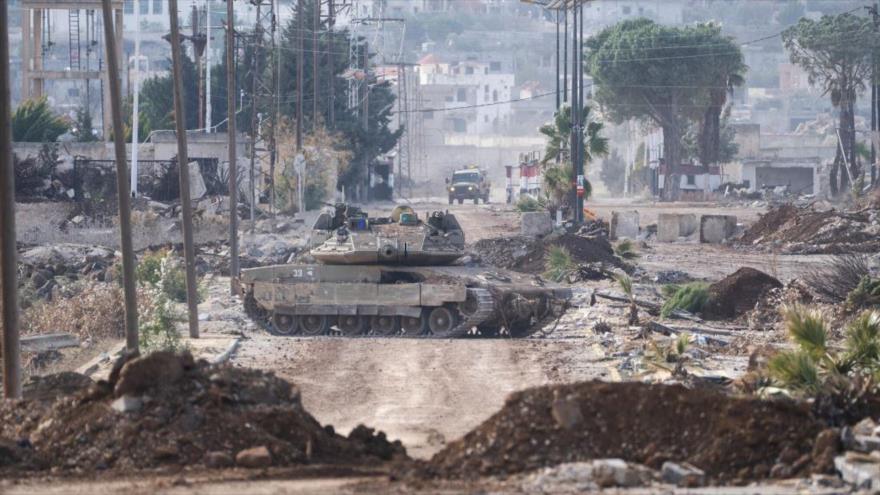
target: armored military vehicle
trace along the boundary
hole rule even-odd
[[[390,217],[371,218],[359,209],[338,204],[334,211],[322,213],[313,227],[310,255],[321,264],[297,264],[270,266],[243,270],[240,279],[246,310],[251,317],[264,324],[271,333],[282,336],[333,334],[353,337],[365,335],[423,337],[459,337],[467,335],[493,336],[498,335],[525,336],[560,311],[571,295],[570,289],[550,285],[534,277],[492,268],[450,265],[465,254],[463,231],[453,215],[436,211],[423,220],[409,207],[396,207]]]
[[[490,202],[491,184],[487,177],[485,172],[475,167],[470,167],[463,169],[454,171],[451,180],[447,178],[446,182],[448,190],[448,200],[451,205],[456,199],[460,205],[466,199],[473,200],[474,204],[478,204],[481,199],[486,205]]]

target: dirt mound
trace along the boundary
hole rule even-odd
[[[764,331],[776,329],[782,325],[783,319],[780,309],[787,304],[809,304],[814,302],[814,297],[808,287],[800,279],[793,279],[781,288],[773,288],[765,292],[764,296],[755,304],[754,308],[747,312],[744,318],[750,329]]]
[[[703,316],[710,319],[717,319],[734,318],[744,314],[754,309],[757,302],[763,298],[769,290],[783,288],[782,283],[774,277],[753,268],[743,267],[732,274],[709,286],[709,298],[702,311]]]
[[[784,253],[818,254],[834,254],[852,252],[875,252],[880,250],[880,210],[869,208],[857,211],[844,212],[833,210],[818,211],[808,207],[799,208],[789,203],[772,209],[744,233],[739,240],[739,244],[781,249]]]
[[[17,471],[53,469],[74,473],[101,470],[124,472],[180,466],[215,466],[218,461],[245,458],[241,465],[289,465],[313,462],[332,464],[376,465],[395,457],[405,458],[405,451],[399,442],[389,443],[383,433],[359,426],[348,438],[336,434],[331,426],[321,426],[303,407],[298,389],[284,380],[260,371],[197,363],[187,354],[155,353],[143,358],[136,358],[115,369],[109,382],[102,381],[71,395],[63,396],[49,406],[39,401],[6,402],[0,405],[0,445],[9,445],[8,468]],[[156,375],[162,367],[161,380],[145,380]],[[268,449],[269,457],[252,454],[264,452],[261,447]]]
[[[512,394],[501,410],[463,438],[452,443],[433,457],[425,469],[428,475],[454,478],[511,474],[559,464],[601,458],[620,458],[658,468],[667,460],[689,462],[702,469],[715,482],[768,478],[772,469],[781,476],[805,474],[820,464],[811,457],[814,439],[824,427],[805,408],[792,402],[772,401],[731,397],[708,389],[689,390],[681,386],[654,385],[635,382],[622,383],[584,382],[577,384],[536,388]]]
[[[571,233],[541,239],[519,236],[485,239],[479,241],[472,245],[472,249],[484,263],[498,267],[533,274],[539,274],[545,272],[545,258],[547,250],[554,246],[562,247],[569,251],[574,261],[579,264],[592,263],[603,263],[615,267],[622,267],[623,263],[617,258],[607,237],[601,235],[587,236]]]

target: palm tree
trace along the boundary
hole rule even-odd
[[[555,116],[554,122],[543,125],[539,128],[539,132],[548,138],[544,159],[542,163],[546,164],[552,161],[559,161],[566,162],[570,161],[571,120],[571,106],[562,106]],[[600,136],[605,124],[591,119],[591,106],[585,106],[583,110],[583,122],[587,123],[584,129],[584,145],[585,163],[591,163],[595,158],[605,156],[609,153],[609,143],[607,138]]]
[[[52,112],[47,100],[44,96],[43,98],[27,100],[21,103],[13,114],[11,119],[12,127],[13,142],[55,142],[58,138],[69,130],[69,125],[63,117],[57,116]]]

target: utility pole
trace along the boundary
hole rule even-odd
[[[579,131],[579,118],[580,112],[577,108],[578,98],[578,79],[576,76],[578,59],[576,51],[578,45],[577,41],[578,33],[578,10],[575,4],[572,9],[572,78],[571,85],[572,89],[570,115],[571,132],[570,151],[570,159],[572,167],[572,176],[574,197],[573,206],[575,210],[572,216],[573,220],[578,224],[580,216],[577,210],[579,186],[580,187],[577,167],[579,150],[578,140],[577,138]]]
[[[321,0],[315,0],[314,5],[313,30],[312,35],[313,67],[312,71],[313,83],[313,106],[312,127],[313,131],[317,131],[319,111],[319,82],[320,78],[319,65],[319,34],[321,14]]]
[[[131,200],[129,186],[127,161],[122,113],[122,102],[118,61],[119,53],[114,32],[113,10],[111,6],[111,0],[102,0],[102,8],[108,76],[107,78],[110,96],[116,166],[117,191],[120,227],[120,246],[122,252],[126,347],[129,352],[136,352],[139,346],[138,335],[138,320],[135,281],[135,260],[132,242],[132,234],[130,212],[130,204]],[[117,29],[121,29],[121,11],[117,11],[118,21]]]
[[[329,112],[328,114],[329,128],[333,129],[335,125],[335,61],[333,53],[335,49],[334,37],[335,17],[335,5],[334,0],[328,0],[328,26],[327,41],[328,73],[329,97],[328,95]]]
[[[584,131],[586,127],[585,116],[583,112],[585,92],[584,87],[584,70],[583,66],[584,46],[584,4],[582,3],[576,8],[580,9],[579,16],[580,20],[579,29],[579,41],[577,45],[577,61],[578,97],[577,106],[578,124],[577,131],[578,150],[576,170],[578,185],[581,191],[577,198],[577,222],[582,224],[584,215],[583,209],[586,192],[585,163],[585,152]]]
[[[556,19],[556,69],[555,73],[556,85],[556,110],[558,111],[561,104],[560,81],[560,14],[558,10],[555,11]]]
[[[236,140],[236,94],[234,9],[233,0],[226,0],[227,6],[226,58],[227,80],[227,117],[229,202],[230,208],[229,227],[231,294],[237,296],[237,280],[239,273],[238,220],[238,192],[237,169]]]
[[[876,61],[876,56],[872,69],[871,94],[871,165],[870,176],[872,187],[880,187],[880,177],[878,177],[878,165],[877,160],[880,150],[876,149],[877,137],[877,133],[880,132],[880,67]],[[880,28],[880,8],[876,2],[873,5],[867,8],[872,17],[875,29]]]
[[[171,33],[174,95],[174,105],[178,153],[179,185],[182,208],[182,225],[183,229],[189,328],[190,338],[199,338],[198,317],[198,307],[192,225],[192,208],[190,196],[188,149],[187,148],[186,119],[183,98],[183,89],[181,59],[181,42],[179,29],[178,8],[178,0],[169,0],[169,10]]]
[[[211,19],[211,0],[206,0],[205,14],[206,18],[205,62],[205,123],[206,133],[212,133],[212,92],[211,69],[211,38],[212,34]]]
[[[197,121],[199,129],[205,129],[205,110],[206,106],[205,97],[205,83],[206,75],[202,69],[202,58],[206,49],[207,37],[200,32],[200,19],[199,10],[197,6],[193,3],[191,18],[191,32],[190,39],[193,45],[194,62],[198,79],[198,106],[198,116]]]
[[[21,397],[20,345],[18,321],[16,230],[15,226],[14,177],[12,147],[11,112],[10,68],[8,63],[1,63],[0,68],[0,293],[2,293],[2,321],[3,325],[2,348],[4,398],[15,399]],[[0,60],[9,61],[8,6],[7,2],[0,2]]]
[[[297,121],[296,134],[296,149],[298,153],[301,152],[303,143],[303,128],[304,124],[303,105],[303,101],[304,79],[303,75],[304,65],[304,36],[303,32],[304,26],[304,0],[298,0],[297,5],[297,67],[297,90],[296,117]]]
[[[563,63],[563,69],[564,73],[563,78],[563,102],[568,103],[568,9],[566,5],[563,10],[564,33],[563,38],[564,42]]]
[[[138,194],[138,186],[137,182],[139,166],[138,158],[139,152],[139,103],[140,81],[140,43],[141,39],[140,34],[140,0],[135,0],[134,6],[135,16],[135,26],[134,28],[135,44],[134,48],[135,52],[134,86],[132,120],[132,148],[130,178],[130,190],[133,198]]]
[[[261,13],[261,2],[256,2],[256,22],[253,35],[253,51],[251,93],[251,149],[249,179],[250,217],[250,228],[251,234],[255,234],[255,214],[257,198],[255,191],[256,187],[256,153],[258,126],[257,117],[258,85],[260,70],[259,59],[263,41],[263,37],[262,28],[260,23]]]

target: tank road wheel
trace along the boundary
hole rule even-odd
[[[458,204],[463,204],[464,200],[463,198],[458,198]]]
[[[438,337],[446,337],[451,336],[452,330],[457,326],[457,318],[454,312],[450,309],[446,307],[437,307],[432,310],[428,317],[428,327],[432,334]]]
[[[305,315],[300,317],[300,327],[302,334],[309,336],[315,336],[324,334],[329,330],[332,324],[330,317],[326,315]]]
[[[288,314],[278,313],[273,313],[271,321],[270,333],[277,336],[291,336],[296,335],[299,331],[299,322],[297,316]]]
[[[393,315],[378,315],[372,317],[371,324],[372,330],[374,334],[384,336],[393,336],[398,334],[400,329],[400,321],[398,317]]]
[[[338,318],[337,325],[342,334],[348,337],[353,337],[363,335],[366,331],[368,322],[365,317],[356,315],[340,315]]]
[[[426,321],[423,317],[416,317],[402,316],[400,318],[401,322],[401,326],[407,337],[414,337],[425,333]]]
[[[474,205],[478,205],[480,200],[479,201],[479,197],[474,197],[473,202],[474,200]]]

